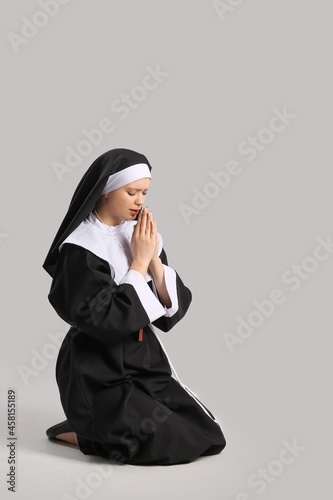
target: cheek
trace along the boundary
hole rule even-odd
[[[117,196],[114,196],[112,202],[113,207],[116,208],[124,205],[125,203],[126,205],[126,195],[119,193],[118,192]]]
[[[124,208],[130,206],[131,202],[132,201],[130,196],[128,194],[124,194],[126,195],[121,196],[119,200],[118,205],[119,207],[123,207]]]
[[[119,197],[116,197],[114,196],[109,199],[108,208],[111,213],[114,213],[118,209],[119,211],[119,205],[120,207],[121,200],[119,200]]]

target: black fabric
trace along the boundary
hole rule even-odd
[[[48,299],[58,314],[71,326],[61,345],[56,365],[56,378],[64,411],[68,420],[77,434],[80,450],[87,455],[98,455],[117,462],[139,465],[169,465],[190,462],[200,456],[220,453],[226,444],[224,436],[218,424],[211,419],[199,405],[171,375],[171,368],[155,334],[148,325],[149,319],[132,284],[116,284],[111,277],[108,263],[83,247],[65,242],[56,265]],[[167,332],[186,314],[193,296],[176,273],[179,309],[173,317],[159,317],[152,324]],[[164,248],[160,255],[162,262],[167,265],[167,257]],[[143,341],[138,340],[139,328],[143,328]]]
[[[59,252],[58,251],[59,246],[65,239],[89,214],[97,202],[103,190],[107,180],[110,175],[136,164],[142,163],[146,163],[151,172],[152,167],[147,159],[143,154],[124,148],[117,148],[108,151],[99,156],[90,166],[81,179],[73,195],[67,212],[58,230],[42,266],[52,278]],[[137,220],[137,216],[132,220]]]
[[[111,277],[110,272],[110,267],[107,261],[98,257],[90,251],[80,246],[70,243],[65,243],[62,248],[56,266],[48,298],[54,309],[63,320],[75,328],[77,332],[82,332],[107,345],[111,345],[149,324],[149,319],[133,286],[126,283],[117,285]]]

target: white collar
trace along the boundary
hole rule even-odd
[[[117,233],[125,230],[125,227],[128,226],[128,223],[133,221],[131,221],[125,220],[125,222],[121,224],[115,225],[116,226],[104,224],[90,212],[86,219],[89,223],[90,223],[95,227],[101,230],[105,233],[114,232],[112,233]]]

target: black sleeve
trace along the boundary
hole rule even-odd
[[[149,286],[145,279],[138,271],[130,270],[119,285],[111,278],[109,263],[83,247],[70,243],[64,243],[58,258],[48,298],[51,304],[57,313],[66,323],[104,343],[110,345],[120,341],[123,337],[138,331],[165,313],[165,309]]]
[[[163,315],[158,318],[151,323],[161,330],[167,332],[177,323],[182,319],[187,311],[192,300],[192,295],[190,290],[184,284],[177,272],[174,269],[175,275],[176,287],[176,291],[178,302],[178,308],[176,312],[171,316]],[[166,266],[168,266],[168,262],[166,253],[163,247],[159,256],[162,262]]]

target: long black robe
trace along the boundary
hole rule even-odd
[[[170,317],[162,316],[151,322],[135,287],[129,283],[117,284],[111,276],[109,263],[86,248],[72,243],[65,243],[58,257],[48,298],[58,315],[71,326],[61,345],[56,364],[56,378],[65,415],[76,433],[81,452],[88,455],[97,455],[122,463],[141,465],[167,465],[190,462],[202,455],[210,455],[220,453],[226,444],[222,430],[209,410],[198,400],[189,394],[173,376],[168,358],[151,325],[167,332],[184,317],[192,299],[191,293],[176,272],[178,311]],[[164,265],[169,266],[164,248],[159,255]],[[152,291],[152,281],[145,283]],[[140,341],[139,333],[143,327],[143,335]]]

